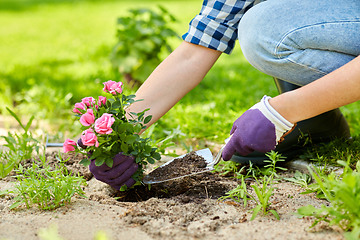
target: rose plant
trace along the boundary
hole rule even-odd
[[[96,99],[92,97],[84,97],[81,102],[75,104],[73,111],[81,123],[83,132],[80,138],[77,142],[70,139],[66,139],[63,145],[64,152],[74,151],[80,153],[90,156],[88,159],[83,159],[80,163],[86,166],[90,165],[91,161],[94,161],[96,166],[101,166],[105,163],[110,169],[113,165],[113,160],[114,156],[120,153],[127,156],[131,156],[135,158],[135,162],[139,167],[132,177],[138,183],[142,180],[144,168],[148,163],[152,164],[161,158],[157,148],[153,146],[151,138],[142,138],[139,134],[141,130],[146,128],[146,124],[152,119],[151,115],[145,117],[145,112],[150,109],[146,109],[139,113],[130,112],[126,113],[125,109],[135,102],[140,100],[134,100],[135,95],[123,95],[122,82],[108,81],[103,83],[104,85],[103,91],[110,94],[111,98],[100,96]]]

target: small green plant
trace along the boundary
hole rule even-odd
[[[13,188],[13,189],[2,191],[0,195],[9,194],[15,194],[15,202],[10,207],[11,210],[23,204],[28,208],[35,206],[42,210],[50,210],[70,203],[72,198],[76,193],[80,196],[85,197],[84,193],[81,186],[86,184],[85,178],[78,176],[74,176],[70,173],[63,164],[68,160],[62,161],[59,153],[58,159],[60,163],[53,169],[47,164],[45,155],[40,156],[40,159],[38,163],[33,162],[30,168],[25,169],[20,163],[16,176],[17,182]]]
[[[311,175],[304,173],[299,172],[301,171],[296,170],[294,177],[290,178],[283,178],[284,180],[289,181],[301,186],[301,187],[308,188],[309,184],[312,180]]]
[[[239,164],[235,162],[231,161],[221,161],[214,167],[215,171],[214,169],[215,172],[219,172],[219,176],[220,175],[226,176],[230,174],[236,175],[239,171]]]
[[[24,131],[22,134],[18,133],[12,133],[8,132],[8,136],[1,136],[6,142],[5,146],[9,148],[10,152],[14,154],[18,154],[21,158],[20,160],[31,158],[33,151],[39,152],[40,144],[39,146],[39,141],[35,139],[29,129],[34,119],[33,115],[25,126],[24,126],[21,121],[19,117],[12,111],[8,108],[6,108],[19,124],[20,126]]]
[[[5,177],[18,165],[19,161],[21,158],[22,157],[18,155],[20,154],[13,153],[9,151],[3,151],[1,152],[0,153],[0,179],[4,178]]]
[[[10,114],[14,117],[21,127],[24,133],[10,133],[9,131],[7,136],[1,136],[7,143],[3,145],[8,148],[8,150],[4,150],[0,152],[0,179],[6,177],[14,168],[16,169],[18,165],[22,160],[31,158],[32,154],[35,150],[38,154],[40,146],[38,140],[34,138],[32,134],[29,130],[30,127],[34,118],[35,117],[31,117],[27,124],[23,125],[19,117],[12,111],[8,108],[6,108]]]
[[[358,136],[354,136],[354,137],[350,139],[338,138],[326,144],[320,144],[316,145],[314,144],[309,147],[306,152],[305,151],[301,157],[303,159],[308,160],[324,165],[324,164],[336,166],[339,166],[337,162],[339,160],[347,161],[348,157],[351,156],[351,160],[350,165],[355,166],[356,162],[360,160],[360,139]]]
[[[298,213],[299,217],[310,216],[316,217],[311,227],[313,227],[322,221],[329,223],[329,225],[336,225],[347,231],[344,236],[350,240],[360,239],[360,161],[357,162],[355,171],[349,167],[350,159],[349,157],[347,162],[343,161],[338,161],[338,164],[344,166],[344,171],[340,176],[333,172],[327,175],[321,173],[321,171],[317,168],[312,169],[308,168],[312,176],[316,181],[324,196],[331,204],[328,206],[322,205],[320,209],[318,209],[311,205],[305,206],[298,209]]]
[[[263,167],[268,170],[264,172],[270,175],[264,175],[261,177],[257,177],[254,173],[254,171],[249,171],[246,176],[252,175],[255,180],[255,184],[249,186],[253,188],[255,195],[249,192],[246,185],[244,176],[241,177],[241,184],[234,189],[226,193],[227,196],[223,196],[218,200],[223,200],[229,198],[233,199],[233,200],[238,202],[242,199],[244,203],[244,206],[246,206],[248,201],[252,200],[256,202],[256,207],[250,210],[253,212],[251,220],[255,219],[259,212],[262,210],[263,214],[266,215],[269,213],[273,214],[275,218],[280,219],[280,218],[276,210],[270,209],[269,208],[271,204],[269,201],[270,198],[273,194],[274,187],[273,186],[275,177],[278,177],[277,170],[287,170],[283,168],[276,166],[277,162],[284,161],[284,158],[276,152],[272,151],[270,153],[266,154],[270,159],[265,161],[269,164]]]
[[[172,29],[168,27],[168,24],[177,21],[165,8],[159,6],[160,12],[159,14],[149,9],[133,9],[128,11],[132,14],[127,17],[122,17],[118,18],[118,25],[117,34],[118,42],[113,49],[110,57],[113,67],[119,71],[122,74],[129,85],[140,85],[150,74],[161,61],[159,53],[165,48],[170,53],[172,50],[168,42],[169,38],[178,36]]]

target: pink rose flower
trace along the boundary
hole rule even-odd
[[[102,116],[95,121],[95,131],[100,134],[109,134],[113,131],[111,127],[114,122],[115,122],[115,118],[111,116],[113,115],[112,114],[104,113]]]
[[[94,117],[93,110],[91,109],[87,109],[87,112],[83,114],[80,118],[80,123],[84,126],[89,126],[93,124],[95,120],[95,115]]]
[[[78,109],[86,110],[85,104],[82,102],[78,102],[80,103],[75,103],[75,105],[73,109],[73,112],[76,113],[81,114],[81,113]]]
[[[106,105],[107,98],[103,96],[99,96],[98,102],[98,106]]]
[[[98,147],[99,145],[99,141],[98,143],[97,137],[93,131],[92,129],[88,129],[83,132],[81,138],[80,136],[83,145],[88,146],[93,146]]]
[[[82,99],[82,103],[89,107],[94,105],[96,104],[96,100],[92,97],[86,97]]]
[[[66,153],[70,151],[74,151],[75,150],[75,146],[77,146],[76,142],[70,139],[66,139],[63,145],[63,149],[64,153]]]
[[[110,93],[114,95],[116,95],[118,93],[122,93],[122,91],[123,91],[121,87],[122,87],[123,83],[121,82],[117,82],[110,80],[108,81],[103,83],[104,85],[103,91]]]

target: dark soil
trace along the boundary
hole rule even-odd
[[[187,154],[181,158],[175,158],[173,161],[166,165],[159,167],[151,172],[147,177],[147,181],[163,181],[180,177],[195,173],[203,172],[207,164],[204,158],[198,155],[194,151]]]

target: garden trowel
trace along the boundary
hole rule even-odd
[[[214,159],[212,154],[209,148],[204,149],[196,151],[194,152],[199,156],[203,157],[207,165],[199,171],[192,172],[188,174],[179,176],[166,178],[167,177],[162,176],[158,177],[158,175],[153,173],[158,170],[156,169],[164,168],[165,168],[172,162],[176,159],[178,159],[182,158],[186,156],[186,154],[183,155],[175,158],[167,162],[151,172],[143,178],[142,182],[145,184],[152,184],[164,182],[181,178],[198,174],[214,170],[214,166],[218,164],[221,160],[222,153],[228,141],[230,140],[231,136],[225,140],[225,145],[222,146],[222,147]]]

